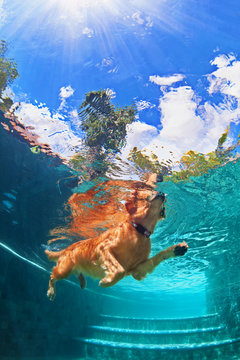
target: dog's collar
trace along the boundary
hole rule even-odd
[[[152,233],[142,225],[137,223],[131,222],[130,223],[137,231],[143,235],[148,238],[150,237]]]

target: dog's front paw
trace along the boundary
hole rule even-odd
[[[53,301],[56,295],[55,291],[56,290],[52,287],[48,289],[47,294],[47,295],[51,301]]]
[[[180,243],[175,246],[174,250],[174,254],[176,257],[181,256],[182,256],[187,252],[188,248],[188,246],[186,242],[182,242],[184,243]]]

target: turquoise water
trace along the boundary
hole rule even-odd
[[[66,224],[69,213],[64,205],[73,191],[83,191],[90,185],[83,183],[78,188],[70,186],[67,180],[62,183],[60,192],[57,180],[68,177],[70,171],[67,166],[54,166],[50,158],[34,155],[25,144],[1,130],[1,161],[4,172],[1,177],[1,296],[0,301],[1,359],[81,359],[121,359],[127,356],[131,359],[239,359],[239,288],[240,284],[239,257],[240,162],[230,162],[198,177],[192,177],[185,182],[164,181],[158,188],[168,194],[165,220],[159,223],[152,237],[152,254],[180,241],[188,241],[189,252],[183,257],[164,262],[141,283],[131,278],[125,278],[112,288],[100,289],[96,281],[89,279],[87,289],[82,291],[74,278],[58,283],[56,300],[52,303],[46,297],[49,272],[52,265],[46,261],[43,249],[51,229]]]
[[[195,0],[0,0],[0,279],[0,360],[216,360],[240,360],[240,271],[239,264],[240,242],[240,167],[239,156],[240,134],[240,54],[239,1]],[[167,194],[166,218],[158,224],[151,238],[151,256],[174,244],[186,241],[190,248],[184,256],[163,262],[141,283],[128,276],[109,289],[100,288],[96,280],[88,278],[86,290],[82,291],[75,277],[56,283],[57,297],[52,303],[46,296],[52,266],[43,252],[47,248],[58,250],[84,238],[79,231],[90,229],[100,233],[107,224],[87,222],[74,233],[69,231],[75,216],[70,206],[70,200],[74,193],[84,194],[98,185],[100,192],[91,200],[78,205],[94,212],[99,204],[106,204],[111,194],[104,187],[104,182],[122,179],[143,181],[150,170],[159,174],[158,190]],[[113,186],[119,207],[125,201]]]

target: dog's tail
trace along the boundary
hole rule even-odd
[[[60,251],[53,251],[45,250],[45,253],[50,261],[57,261],[59,257],[63,254],[64,250]]]

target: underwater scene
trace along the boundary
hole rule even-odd
[[[236,0],[211,1],[181,0],[41,0],[0,0],[0,286],[0,360],[124,360],[240,360],[240,139],[240,3]]]

